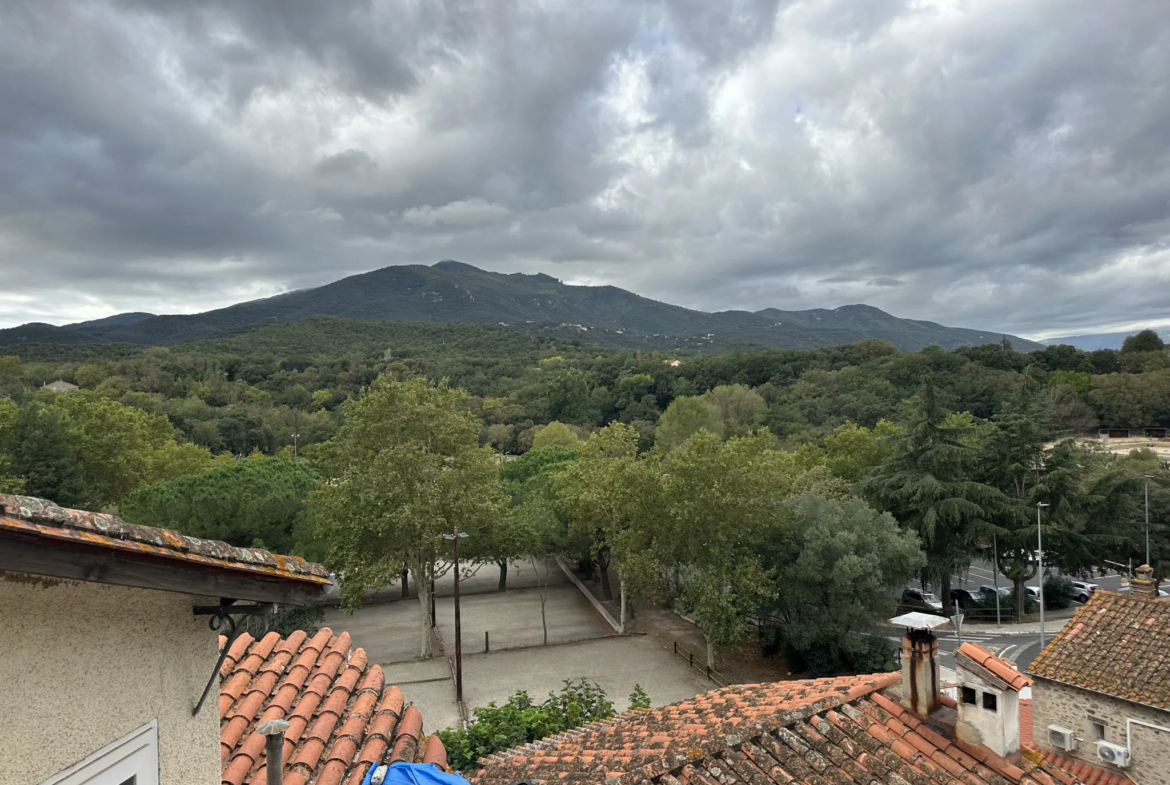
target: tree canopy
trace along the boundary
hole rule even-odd
[[[452,551],[444,536],[458,532],[482,537],[505,511],[506,502],[499,478],[498,462],[492,449],[478,445],[479,422],[464,407],[466,393],[419,378],[403,382],[380,376],[363,396],[345,405],[346,422],[338,435],[321,449],[318,459],[326,480],[311,496],[320,530],[328,547],[328,562],[341,576],[342,607],[351,611],[359,606],[365,589],[381,589],[409,568],[419,589],[420,657],[430,655],[429,588],[439,562]]]

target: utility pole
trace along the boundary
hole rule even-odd
[[[461,644],[461,621],[460,610],[458,541],[469,536],[464,532],[456,532],[448,535],[444,535],[444,539],[453,541],[454,575],[454,599],[455,633],[456,685],[456,693],[457,703],[462,707],[463,702],[462,681]]]
[[[1038,564],[1037,568],[1039,605],[1040,609],[1040,626],[1039,630],[1040,650],[1043,651],[1045,644],[1045,623],[1044,614],[1045,606],[1043,584],[1043,557],[1042,542],[1041,519],[1041,509],[1050,506],[1046,503],[1038,502],[1036,506],[1037,508],[1037,525],[1038,547],[1037,554]]]

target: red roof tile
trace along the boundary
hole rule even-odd
[[[380,665],[370,665],[364,649],[352,649],[348,632],[336,636],[326,627],[311,637],[299,631],[283,639],[273,631],[257,641],[245,633],[234,641],[220,670],[221,757],[223,765],[222,785],[262,785],[265,781],[265,738],[254,730],[258,724],[275,719],[288,719],[283,756],[285,785],[359,785],[372,763],[391,763],[398,760],[429,762],[446,768],[446,752],[437,735],[422,735],[422,718],[415,706],[406,706],[398,687],[387,685]]]
[[[1031,675],[1099,692],[1162,709],[1170,709],[1170,679],[1165,678],[1170,669],[1170,603],[1131,597],[1098,590],[1077,612],[1064,630],[1058,633],[1029,666]]]
[[[185,536],[174,531],[128,523],[113,515],[65,508],[45,499],[0,493],[0,534],[39,541],[48,544],[81,544],[139,556],[156,557],[183,563],[190,567],[207,567],[238,572],[259,577],[284,579],[317,586],[329,585],[328,571],[321,565],[308,562],[296,556],[277,555],[261,549],[235,547],[222,542]]]
[[[976,643],[964,642],[954,654],[955,665],[975,673],[991,683],[1003,682],[1011,690],[1018,691],[1032,683],[1030,679],[1015,668],[1011,661],[995,655]]]
[[[634,711],[489,757],[472,781],[477,785],[503,785],[524,778],[540,783],[607,785],[612,778],[623,785],[766,785],[800,782],[810,785],[953,785],[1055,785],[1052,767],[1044,760],[1007,761],[983,747],[968,747],[944,738],[879,690],[901,681],[898,673],[728,687],[652,711]]]

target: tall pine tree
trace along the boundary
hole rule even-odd
[[[900,523],[918,534],[927,557],[924,577],[938,583],[945,613],[951,613],[950,585],[952,576],[966,567],[992,529],[991,519],[1008,504],[1000,490],[974,479],[979,454],[976,449],[960,440],[957,430],[946,423],[947,413],[939,402],[932,378],[928,375],[924,381],[916,409],[905,431],[895,442],[893,455],[859,483],[859,490],[879,509],[890,512]]]
[[[17,475],[24,477],[24,492],[29,495],[50,499],[61,506],[72,507],[82,506],[85,499],[85,489],[80,470],[72,458],[66,434],[53,408],[40,402],[33,402],[22,408],[12,440],[12,468]]]

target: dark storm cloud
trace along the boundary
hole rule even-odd
[[[864,301],[904,316],[1042,336],[1165,320],[1170,264],[1170,25],[1156,0],[1104,4],[1083,0],[772,0],[552,3],[495,0],[435,2],[19,1],[0,5],[0,323],[78,320],[122,310],[196,311],[389,264],[430,263],[448,256],[500,271],[545,271],[569,282],[611,283],[662,299],[705,309],[823,307]]]

